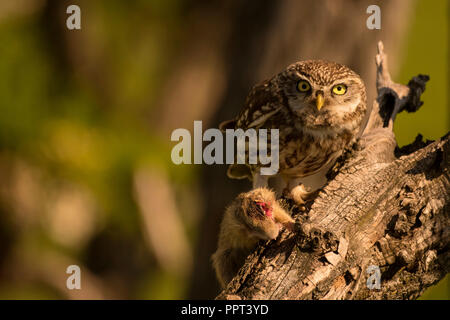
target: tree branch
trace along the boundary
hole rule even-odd
[[[449,170],[450,164],[449,151],[450,147],[449,134],[434,142],[422,142],[420,135],[413,144],[400,149],[396,147],[393,125],[397,113],[402,111],[415,112],[422,104],[420,97],[429,78],[422,75],[413,78],[407,86],[395,83],[391,79],[381,41],[376,58],[378,96],[374,103],[368,123],[357,145],[346,152],[329,174],[330,180],[304,212],[291,205],[290,209],[299,223],[295,234],[284,231],[278,239],[261,245],[247,259],[245,264],[223,292],[219,294],[218,299],[413,299],[421,295],[426,288],[442,279],[450,270]],[[367,284],[369,265],[378,267],[381,274],[381,285],[379,289],[369,289]]]

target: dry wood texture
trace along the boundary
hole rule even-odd
[[[396,148],[395,136],[392,130],[396,114],[404,110],[411,112],[416,111],[421,105],[420,97],[424,90],[429,77],[422,75],[415,77],[405,86],[393,82],[390,77],[382,43],[379,43],[376,59],[378,96],[374,103],[368,124],[359,142],[340,159],[330,174],[328,183],[304,210],[294,207],[289,207],[298,221],[296,233],[283,232],[277,240],[262,244],[250,255],[238,274],[219,295],[217,299],[415,299],[427,288],[441,279],[450,271],[450,220],[449,214],[450,184],[449,173],[450,161],[449,152],[450,148],[449,133],[436,142],[422,142],[420,135],[413,144],[400,149]],[[367,282],[371,265],[378,267],[381,275],[380,289],[369,289]]]

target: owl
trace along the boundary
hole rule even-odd
[[[308,60],[292,64],[279,74],[253,87],[246,99],[244,107],[235,119],[223,122],[220,126],[221,130],[229,129],[275,129],[279,129],[279,170],[274,176],[262,176],[259,169],[263,166],[260,162],[253,164],[231,164],[226,174],[231,178],[248,178],[253,181],[253,188],[267,187],[269,178],[281,178],[283,189],[298,203],[303,203],[308,193],[321,187],[326,182],[325,175],[345,149],[357,139],[366,110],[366,96],[364,83],[359,75],[346,66],[332,62],[320,60]],[[269,133],[268,150],[270,138]]]

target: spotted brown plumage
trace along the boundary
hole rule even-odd
[[[344,149],[356,139],[366,110],[366,96],[364,82],[355,72],[343,65],[332,62],[320,60],[308,60],[292,64],[279,74],[254,86],[246,98],[244,106],[235,120],[227,123],[228,127],[246,130],[252,128],[257,129],[279,129],[279,170],[278,175],[288,179],[307,177],[314,174],[331,165],[342,153]],[[254,187],[261,186],[256,183],[261,163],[249,164],[247,160],[245,166],[248,170],[236,170],[240,165],[234,164],[229,166],[228,175],[232,178],[242,178],[247,176],[254,181]],[[299,81],[308,83],[300,91],[298,87]],[[269,133],[268,150],[270,146],[270,135]]]

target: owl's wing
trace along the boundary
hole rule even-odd
[[[253,180],[253,176],[252,171],[250,166],[245,164],[230,164],[227,170],[227,176],[232,179],[246,179]]]
[[[264,125],[264,123],[279,111],[281,110],[281,100],[274,90],[270,85],[270,81],[267,80],[253,87],[247,97],[243,108],[237,118],[224,121],[219,124],[219,129],[224,132],[227,129],[236,129],[240,128],[245,130],[252,128],[257,129]]]
[[[227,129],[236,129],[240,128],[244,130],[251,129],[249,128],[257,129],[261,127],[282,108],[282,102],[280,96],[270,84],[270,80],[266,80],[252,88],[246,99],[244,107],[236,119],[225,121],[220,124],[219,128],[223,131]],[[253,179],[252,169],[254,169],[255,165],[243,164],[231,164],[228,169],[227,172],[228,177],[235,179],[243,179],[247,178],[251,180]]]
[[[257,129],[263,126],[266,122],[269,119],[279,111],[282,109],[282,103],[280,95],[276,92],[276,88],[270,85],[270,80],[267,80],[253,87],[246,99],[244,107],[236,120],[236,128],[248,129],[253,128]]]
[[[219,130],[222,130],[220,131],[225,132],[226,129],[235,129],[236,124],[237,120],[235,119],[231,119],[233,120],[228,120],[224,121],[219,124]]]

